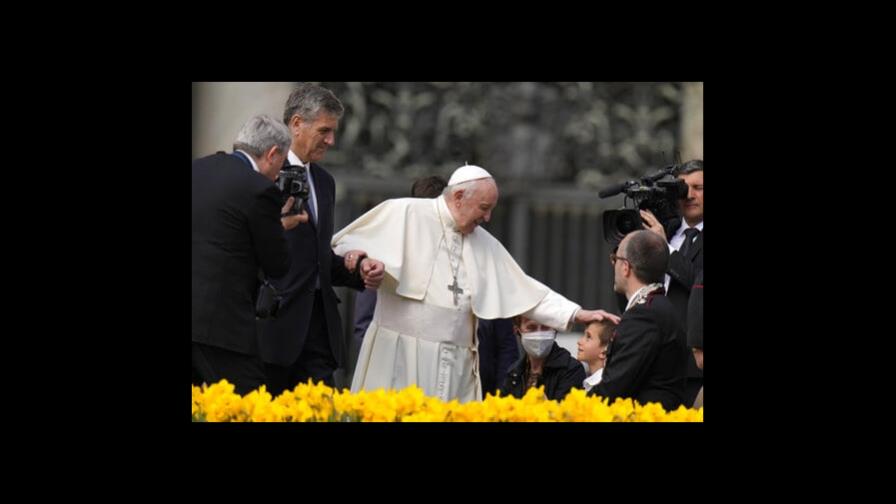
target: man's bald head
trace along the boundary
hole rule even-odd
[[[638,230],[627,235],[620,244],[619,250],[632,267],[635,277],[644,284],[657,283],[662,283],[668,267],[669,255],[668,245],[665,240],[656,233],[646,230]]]

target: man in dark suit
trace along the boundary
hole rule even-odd
[[[666,410],[673,410],[683,403],[687,352],[679,319],[670,300],[665,296],[662,281],[670,257],[665,239],[645,229],[627,234],[612,258],[614,265],[614,291],[626,294],[628,304],[607,351],[607,358],[601,382],[590,390],[588,394],[611,398],[632,398],[641,403],[660,402]]]
[[[333,253],[330,244],[334,229],[335,182],[332,176],[318,163],[335,142],[335,133],[344,110],[342,104],[329,90],[317,85],[303,84],[291,94],[287,101],[283,119],[291,134],[291,145],[288,157],[290,164],[305,166],[310,190],[308,200],[302,203],[311,218],[308,226],[301,226],[286,233],[292,263],[286,276],[271,281],[283,298],[277,318],[259,322],[259,343],[271,393],[276,395],[310,379],[335,386],[333,373],[338,368],[345,368],[347,351],[337,306],[340,302],[332,286],[347,286],[360,290],[378,287],[384,275],[383,263],[369,258],[357,262],[363,251],[352,251],[341,257]]]
[[[254,299],[258,284],[259,267],[269,276],[284,275],[290,264],[283,228],[292,229],[309,218],[306,213],[280,218],[292,206],[291,200],[282,209],[280,193],[274,184],[288,151],[291,139],[288,128],[269,116],[255,116],[244,125],[237,137],[232,154],[219,153],[192,161],[192,282],[191,286],[192,382],[212,384],[224,379],[234,384],[236,392],[243,395],[265,383],[264,368],[258,352]]]
[[[660,225],[654,215],[648,211],[640,212],[649,229],[666,239],[668,237],[670,255],[665,284],[667,296],[672,303],[681,321],[682,334],[686,334],[688,319],[688,301],[697,275],[703,268],[703,160],[692,160],[682,165],[677,177],[686,182],[689,188],[687,199],[679,200],[679,211],[683,217],[671,225]],[[692,404],[698,392],[703,385],[703,372],[697,366],[693,356],[689,356],[688,361],[685,400],[686,404]]]

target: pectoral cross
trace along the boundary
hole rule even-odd
[[[450,284],[446,287],[453,292],[454,298],[454,305],[457,306],[458,304],[458,294],[463,294],[463,289],[459,288],[456,277],[455,276],[453,284]]]

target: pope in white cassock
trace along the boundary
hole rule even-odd
[[[481,399],[475,321],[481,319],[509,318],[520,314],[559,330],[566,330],[574,321],[582,323],[609,318],[618,324],[619,318],[602,310],[585,310],[524,273],[501,243],[478,225],[489,220],[498,198],[497,186],[490,174],[481,167],[466,165],[454,171],[442,196],[432,199],[405,198],[388,200],[375,207],[334,235],[332,245],[336,255],[359,249],[384,263],[386,274],[380,286],[374,315],[365,335],[354,374],[351,390],[401,389],[416,383],[429,396],[464,402]]]

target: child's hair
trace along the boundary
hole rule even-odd
[[[594,325],[598,325],[598,337],[600,342],[602,346],[608,346],[611,340],[614,330],[615,326],[616,325],[609,321],[606,320],[602,321],[594,321],[589,323],[588,326]]]

